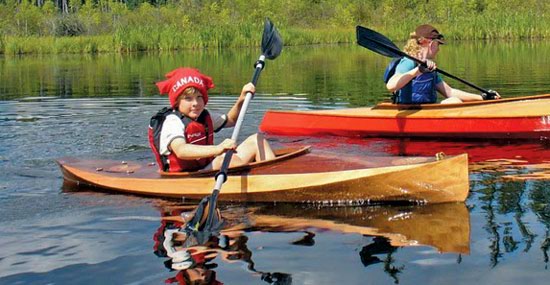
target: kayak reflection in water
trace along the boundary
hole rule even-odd
[[[482,95],[467,92],[453,88],[446,83],[437,72],[435,60],[440,45],[445,43],[444,37],[437,29],[430,25],[426,24],[417,27],[410,37],[404,48],[404,52],[413,57],[425,62],[425,65],[417,65],[415,61],[405,57],[392,61],[386,70],[385,79],[387,89],[394,94],[395,98],[394,102],[401,104],[419,104],[436,103],[437,99],[437,91],[446,98],[441,103],[443,104],[494,99],[500,99],[498,92],[490,90]]]
[[[231,263],[243,261],[247,264],[247,269],[256,274],[259,274],[262,280],[270,284],[291,284],[292,280],[291,275],[277,272],[273,273],[257,271],[254,267],[254,263],[251,258],[253,253],[247,247],[248,236],[242,235],[243,231],[239,230],[228,230],[222,235],[218,237],[213,235],[208,236],[206,241],[189,234],[185,230],[185,221],[182,217],[182,210],[178,209],[167,212],[162,212],[163,217],[161,221],[161,224],[153,238],[155,242],[154,249],[154,253],[159,257],[165,257],[169,258],[164,262],[165,266],[171,270],[178,270],[176,276],[166,279],[165,283],[170,284],[174,283],[181,284],[206,284],[217,285],[224,284],[216,279],[216,273],[213,269],[217,267],[217,264],[213,262],[216,257],[220,257],[224,262]]]
[[[269,144],[261,134],[256,134],[249,137],[238,147],[233,139],[226,139],[218,145],[214,145],[214,133],[222,129],[235,126],[247,93],[255,93],[255,86],[251,83],[244,85],[239,98],[227,114],[222,115],[208,112],[205,107],[208,102],[208,90],[214,87],[212,79],[193,68],[178,68],[166,74],[166,80],[156,83],[161,94],[168,94],[171,108],[166,108],[158,112],[151,120],[149,131],[149,139],[151,147],[161,170],[173,172],[219,169],[223,161],[224,153],[230,150],[237,151],[231,160],[230,166],[239,166],[254,161],[270,160],[275,156]]]

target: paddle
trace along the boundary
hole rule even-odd
[[[227,179],[227,172],[234,150],[226,151],[225,157],[220,170],[215,176],[216,182],[213,190],[211,196],[206,197],[200,202],[194,217],[187,223],[186,230],[195,232],[200,231],[211,232],[217,230],[221,225],[221,218],[216,215],[217,209],[216,205],[218,196],[223,184]],[[283,44],[279,34],[271,21],[266,18],[263,33],[261,47],[262,52],[255,64],[255,70],[251,82],[256,85],[262,70],[265,65],[265,59],[274,59],[279,56],[282,50]],[[243,120],[250,101],[254,95],[249,91],[246,96],[231,137],[232,140],[237,141]],[[205,222],[204,215],[206,212],[208,215]]]
[[[400,50],[393,42],[383,35],[375,31],[358,25],[356,29],[357,43],[360,45],[370,50],[382,55],[393,58],[402,57],[406,57],[421,65],[426,66],[426,63]],[[496,96],[496,92],[491,90],[487,90],[467,81],[446,72],[437,67],[438,72],[446,76],[450,77],[463,83],[483,93],[483,99],[494,99]]]

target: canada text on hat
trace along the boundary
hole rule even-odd
[[[156,83],[160,93],[163,94],[168,94],[171,106],[175,109],[178,96],[188,87],[195,87],[203,96],[203,98],[205,105],[208,101],[208,90],[214,87],[214,85],[211,78],[203,74],[201,74],[199,70],[192,68],[178,68],[166,74],[166,80]]]
[[[194,83],[199,85],[203,88],[205,88],[204,81],[200,78],[196,76],[186,76],[188,77],[183,77],[176,81],[176,82],[172,87],[172,92],[177,93],[180,88],[187,85],[189,83]]]

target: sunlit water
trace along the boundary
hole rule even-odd
[[[156,250],[154,236],[168,227],[178,226],[161,222],[161,216],[177,215],[178,201],[102,193],[70,191],[62,187],[63,178],[54,159],[66,156],[152,161],[146,138],[146,129],[150,116],[167,103],[167,98],[156,95],[153,83],[170,69],[182,65],[196,66],[213,77],[217,86],[210,95],[209,110],[224,112],[232,105],[242,85],[251,77],[256,50],[234,50],[225,52],[186,52],[171,54],[0,58],[0,284],[162,284],[181,273],[170,270],[163,263],[168,259]],[[497,158],[523,160],[522,164],[540,164],[550,161],[548,144],[543,142],[423,142],[400,140],[286,137],[271,137],[272,144],[310,144],[323,151],[368,158],[369,155],[431,155],[440,149],[450,154],[469,152],[471,160],[470,195],[465,204],[446,206],[394,206],[340,207],[223,204],[221,209],[232,225],[257,223],[254,228],[224,233],[228,240],[220,243],[221,250],[216,258],[197,268],[225,284],[500,284],[546,284],[548,277],[548,250],[550,246],[550,182],[546,180],[513,181],[502,177],[534,171],[529,168],[513,167],[481,172],[476,163]],[[337,108],[370,105],[387,97],[380,80],[387,59],[355,46],[289,47],[276,61],[268,62],[259,82],[258,93],[249,107],[241,137],[255,133],[266,109],[306,109]],[[550,91],[550,44],[541,42],[453,44],[444,46],[438,63],[447,71],[488,88],[496,89],[505,97],[540,94]],[[223,257],[231,249],[241,253],[231,260]],[[216,138],[230,137],[231,130],[223,130]]]

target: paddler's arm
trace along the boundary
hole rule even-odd
[[[243,86],[241,93],[237,101],[227,114],[227,122],[224,127],[231,127],[235,126],[236,123],[242,106],[244,102],[246,95],[247,92],[255,93],[255,86],[251,83],[247,83],[247,84]]]
[[[211,157],[215,157],[231,149],[236,149],[236,143],[230,139],[226,139],[218,145],[204,145],[186,144],[185,139],[177,137],[169,145],[169,150],[173,152],[180,159],[187,160],[204,158]]]
[[[396,68],[396,72],[389,80],[386,85],[387,89],[392,93],[393,93],[399,90],[409,83],[412,80],[424,72],[430,72],[436,70],[437,65],[434,61],[430,60],[425,60],[425,66],[417,65],[413,62],[409,61],[410,62],[400,63]]]
[[[392,93],[396,92],[402,88],[421,73],[418,67],[416,67],[405,73],[395,73],[390,79],[386,85],[387,89]]]
[[[468,92],[453,88],[443,81],[439,82],[436,86],[437,91],[447,98],[455,97],[460,99],[460,100],[464,102],[473,101],[479,101],[484,100],[482,96],[478,94]],[[501,98],[499,94],[495,91],[496,96],[495,99],[499,99]]]

